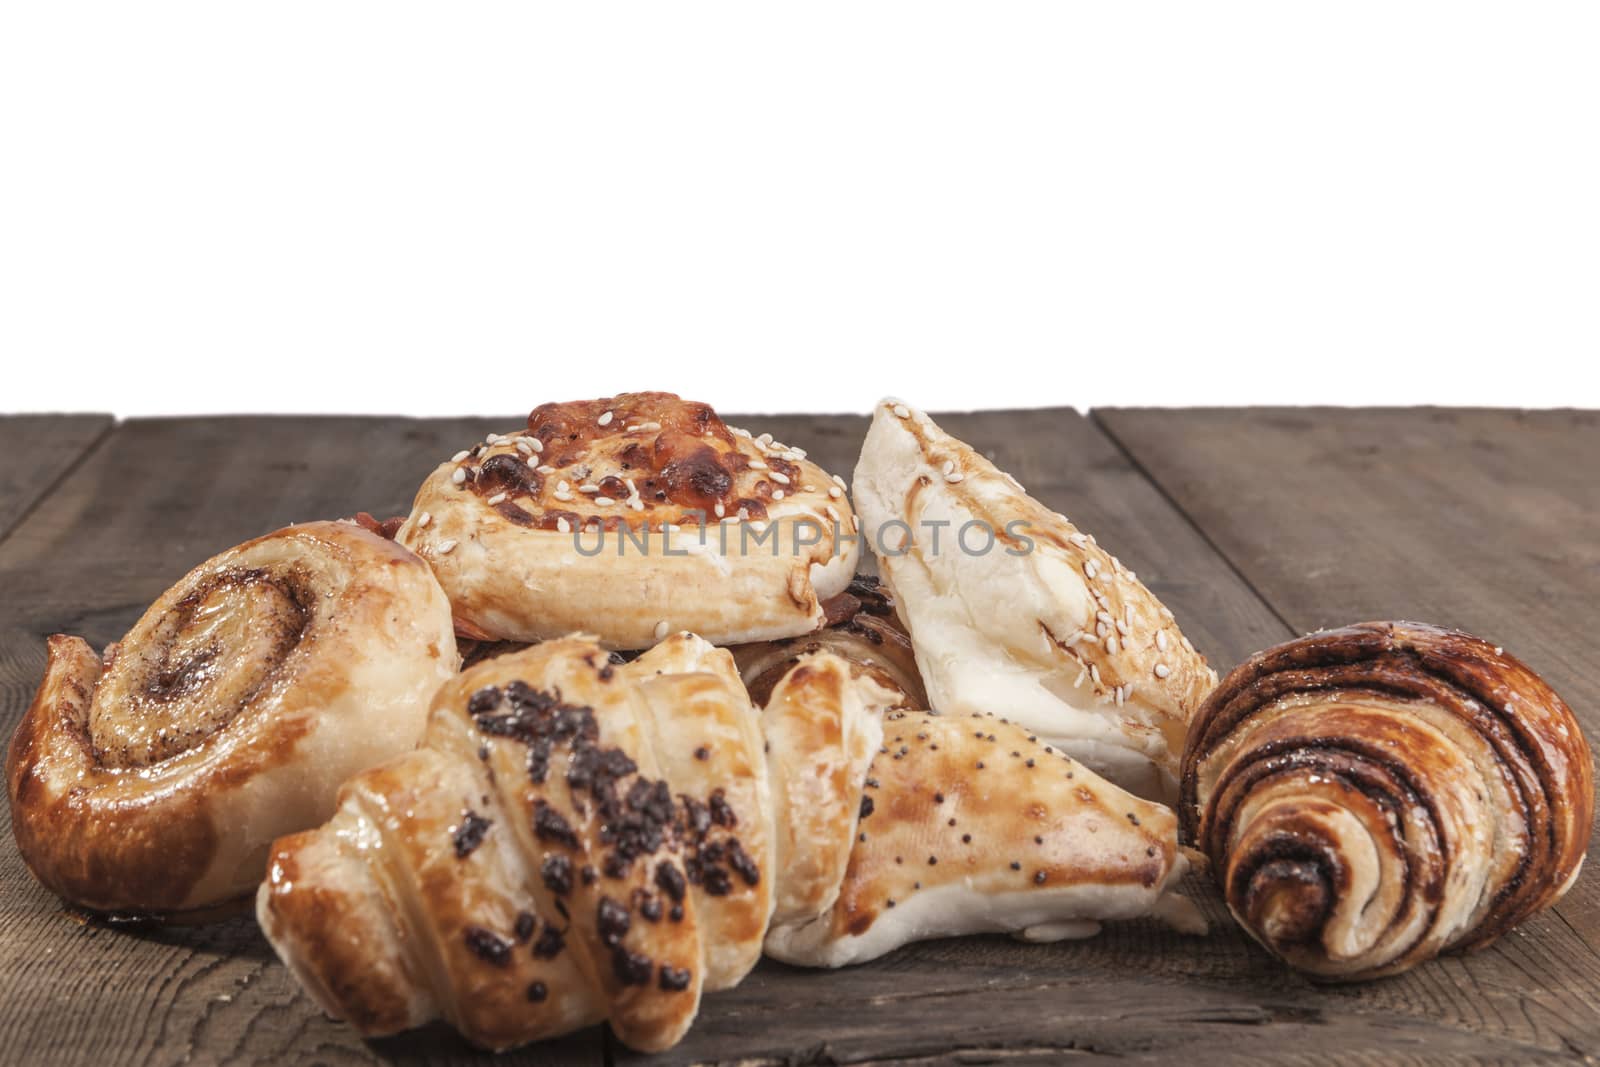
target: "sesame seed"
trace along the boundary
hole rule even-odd
[[[785,496],[785,492],[781,488],[773,491],[773,500],[782,500]]]
[[[1134,689],[1134,684],[1131,681],[1123,686],[1123,697],[1124,701],[1131,699]]]
[[[1087,577],[1092,580],[1096,577],[1097,571],[1097,566],[1093,560],[1087,560],[1084,564],[1083,569]]]
[[[1131,629],[1127,622],[1119,619],[1116,623],[1116,629],[1124,638],[1130,634]]]
[[[1097,664],[1091,664],[1089,668],[1090,677],[1094,685],[1098,687],[1102,684]]]
[[[419,529],[428,527],[432,520],[432,516],[430,512],[424,511],[419,516],[416,525]]]
[[[570,486],[567,480],[559,480],[556,487],[556,492],[561,493],[566,493],[570,491]]]
[[[605,496],[596,496],[594,499],[594,503],[598,506],[610,506],[616,503],[613,498]]]
[[[1163,679],[1169,676],[1170,672],[1170,668],[1164,663],[1157,663],[1154,668],[1154,673],[1157,678]]]
[[[848,485],[842,477],[836,474],[830,476],[832,479],[841,489],[848,490]]]
[[[455,485],[460,486],[465,483],[467,475],[465,467],[459,467],[453,472],[451,480]]]
[[[507,496],[506,492],[500,492],[488,498],[486,502],[489,506],[494,506],[504,502]]]
[[[557,528],[560,533],[567,534],[571,534],[571,524],[564,516],[557,519]]]
[[[457,546],[458,542],[453,539],[448,539],[438,544],[436,550],[436,554],[441,555],[445,555],[450,553]]]
[[[525,455],[531,454],[533,450],[528,438],[520,437],[515,440],[515,446],[517,450]]]
[[[755,438],[756,442],[765,448],[771,447],[773,440],[771,433],[764,433]]]
[[[1121,647],[1115,634],[1111,634],[1106,637],[1105,643],[1105,647],[1108,654],[1116,655]]]
[[[555,472],[555,468],[547,464],[542,464],[535,468],[538,473],[547,475]]]
[[[641,499],[637,497],[633,497],[627,501],[628,505],[635,511],[642,511],[644,506]]]
[[[719,519],[724,517],[726,512],[725,505],[718,501],[714,506],[714,513]]]
[[[1068,539],[1073,543],[1081,547],[1086,544],[1087,540],[1086,536],[1080,532],[1074,532]]]
[[[578,491],[587,494],[595,494],[599,493],[599,486],[593,483],[584,483],[578,487]]]
[[[749,465],[750,469],[759,470],[769,470],[768,466],[764,461],[758,460],[750,460]]]
[[[950,484],[961,483],[964,479],[964,474],[957,472],[952,472],[944,476],[944,480]]]
[[[663,640],[668,632],[669,626],[667,620],[659,620],[654,629],[654,635],[656,640]]]
[[[842,491],[836,486],[829,488],[828,494],[830,498],[836,500],[842,497]]]
[[[451,459],[451,462],[459,463],[469,458],[470,452],[466,450],[461,450],[454,454]]]
[[[597,424],[603,428],[608,425],[613,421],[614,413],[608,410],[598,417]]]
[[[533,452],[537,453],[541,453],[544,448],[542,441],[537,438],[525,438]]]
[[[830,505],[824,506],[824,512],[829,516],[832,521],[837,522],[839,521],[839,516],[836,510]]]
[[[772,480],[786,486],[791,483],[789,477],[777,471],[770,471],[769,475]]]
[[[1167,651],[1168,647],[1168,639],[1165,631],[1158,631],[1156,637],[1156,642],[1157,648],[1161,651]]]
[[[903,404],[895,404],[892,409],[894,414],[901,419],[905,419],[909,417],[910,413],[909,409]]]

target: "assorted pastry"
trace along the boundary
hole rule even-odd
[[[1193,934],[1206,926],[1176,886],[1202,855],[1235,920],[1269,951],[1311,976],[1345,981],[1393,974],[1447,950],[1482,945],[1558,899],[1578,877],[1593,818],[1590,750],[1568,707],[1523,663],[1477,638],[1411,623],[1373,623],[1313,635],[1255,655],[1220,683],[1169,612],[1117,557],[921,412],[892,400],[876,408],[851,484],[811,463],[804,449],[725,424],[710,407],[658,392],[538,406],[522,428],[464,447],[424,480],[408,516],[295,525],[226,551],[184,577],[102,656],[77,637],[51,636],[45,680],[11,740],[5,772],[20,855],[45,886],[90,912],[194,918],[253,895],[264,934],[318,1005],[370,1036],[444,1020],[478,1046],[500,1050],[604,1022],[632,1049],[664,1050],[683,1038],[706,994],[738,984],[764,953],[799,966],[838,967],[873,959],[915,940],[990,932],[1041,942],[1094,935],[1103,922],[1152,916]],[[856,573],[864,545],[881,576]]]

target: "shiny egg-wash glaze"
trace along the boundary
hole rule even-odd
[[[1414,623],[1378,621],[1315,634],[1260,652],[1226,677],[1197,715],[1184,757],[1180,814],[1187,839],[1205,852],[1233,914],[1258,941],[1292,965],[1326,979],[1353,980],[1397,973],[1449,949],[1483,945],[1561,897],[1579,874],[1594,815],[1591,750],[1569,708],[1531,669],[1499,648],[1466,634]]]
[[[79,637],[51,636],[45,678],[11,740],[6,766],[13,828],[21,855],[42,883],[74,904],[93,910],[162,915],[206,909],[249,893],[257,883],[273,838],[326,820],[344,779],[413,747],[421,736],[429,698],[457,665],[449,605],[425,564],[405,549],[350,523],[310,523],[281,530],[226,551],[192,571],[157,601],[103,660]]]
[[[678,1042],[697,1014],[700,994],[737,983],[764,950],[796,962],[830,967],[875,957],[913,939],[983,930],[1022,930],[1037,938],[1082,936],[1099,920],[1158,911],[1184,869],[1170,812],[1124,793],[1012,726],[991,718],[913,719],[891,709],[901,698],[830,651],[804,656],[775,683],[765,710],[756,715],[728,652],[683,633],[622,664],[591,637],[562,638],[487,660],[444,686],[435,700],[424,748],[348,782],[331,823],[278,842],[258,898],[258,916],[270,941],[322,1007],[370,1035],[391,1033],[443,1017],[477,1045],[502,1049],[606,1020],[629,1047],[657,1051]]]

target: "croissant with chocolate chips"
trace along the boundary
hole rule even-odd
[[[1476,637],[1419,624],[1379,621],[1311,635],[1259,653],[1226,677],[1197,714],[1183,759],[1181,816],[1187,838],[1206,852],[1232,913],[1258,942],[1293,966],[1325,979],[1352,980],[1399,973],[1444,951],[1486,945],[1523,919],[1557,902],[1577,877],[1589,839],[1593,813],[1593,774],[1589,747],[1568,706],[1525,664]]]
[[[477,1044],[499,1050],[606,1020],[629,1047],[652,1052],[677,1043],[695,1018],[701,994],[737,984],[765,950],[790,961],[829,967],[872,958],[914,939],[983,930],[1022,931],[1036,940],[1085,935],[1098,921],[1160,911],[1183,867],[1171,812],[1125,794],[1013,725],[987,716],[951,718],[895,710],[905,696],[830,650],[803,655],[773,683],[764,711],[754,712],[730,653],[680,633],[626,664],[589,636],[564,637],[486,660],[444,685],[435,699],[423,748],[347,783],[331,823],[277,842],[257,903],[266,936],[321,1006],[372,1036],[444,1018]]]

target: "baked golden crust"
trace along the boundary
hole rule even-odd
[[[451,599],[461,632],[470,637],[534,641],[583,630],[613,648],[645,648],[673,630],[690,629],[718,645],[808,633],[822,622],[821,601],[846,587],[858,557],[853,516],[841,485],[794,448],[726,426],[709,407],[665,393],[633,393],[595,400],[543,405],[532,412],[525,430],[489,438],[442,465],[424,482],[396,538],[430,561]]]
[[[278,531],[224,552],[190,573],[157,601],[102,661],[79,637],[52,636],[45,678],[11,740],[6,766],[13,827],[21,854],[42,883],[74,904],[97,910],[158,914],[199,909],[244,895],[259,881],[271,839],[327,818],[338,786],[347,776],[411,748],[421,735],[428,696],[457,666],[448,602],[424,563],[408,551],[350,523],[311,523]]]
[[[1561,897],[1578,874],[1593,819],[1593,773],[1589,746],[1566,704],[1527,665],[1477,637],[1413,622],[1373,622],[1315,634],[1261,652],[1231,672],[1197,714],[1184,756],[1180,813],[1187,838],[1207,853],[1231,910],[1253,937],[1293,966],[1325,978],[1350,980],[1396,973],[1449,949],[1485,944]]]
[[[435,699],[424,748],[347,783],[335,818],[322,829],[280,841],[257,902],[266,935],[326,1010],[370,1034],[391,1033],[442,1016],[476,1044],[499,1050],[607,1019],[620,1039],[637,1050],[659,1050],[677,1042],[696,1014],[701,990],[734,984],[755,964],[771,907],[772,880],[764,760],[753,714],[728,654],[690,635],[675,635],[631,664],[618,664],[593,638],[572,636],[488,660],[443,685]],[[350,951],[343,930],[359,931],[366,952]]]
[[[1171,801],[1188,720],[1217,678],[1180,630],[1170,611],[1117,559],[1069,521],[1029,496],[1016,480],[919,411],[892,399],[878,405],[854,475],[853,490],[866,534],[910,633],[931,706],[951,715],[999,709],[1122,787],[1152,799]]]

